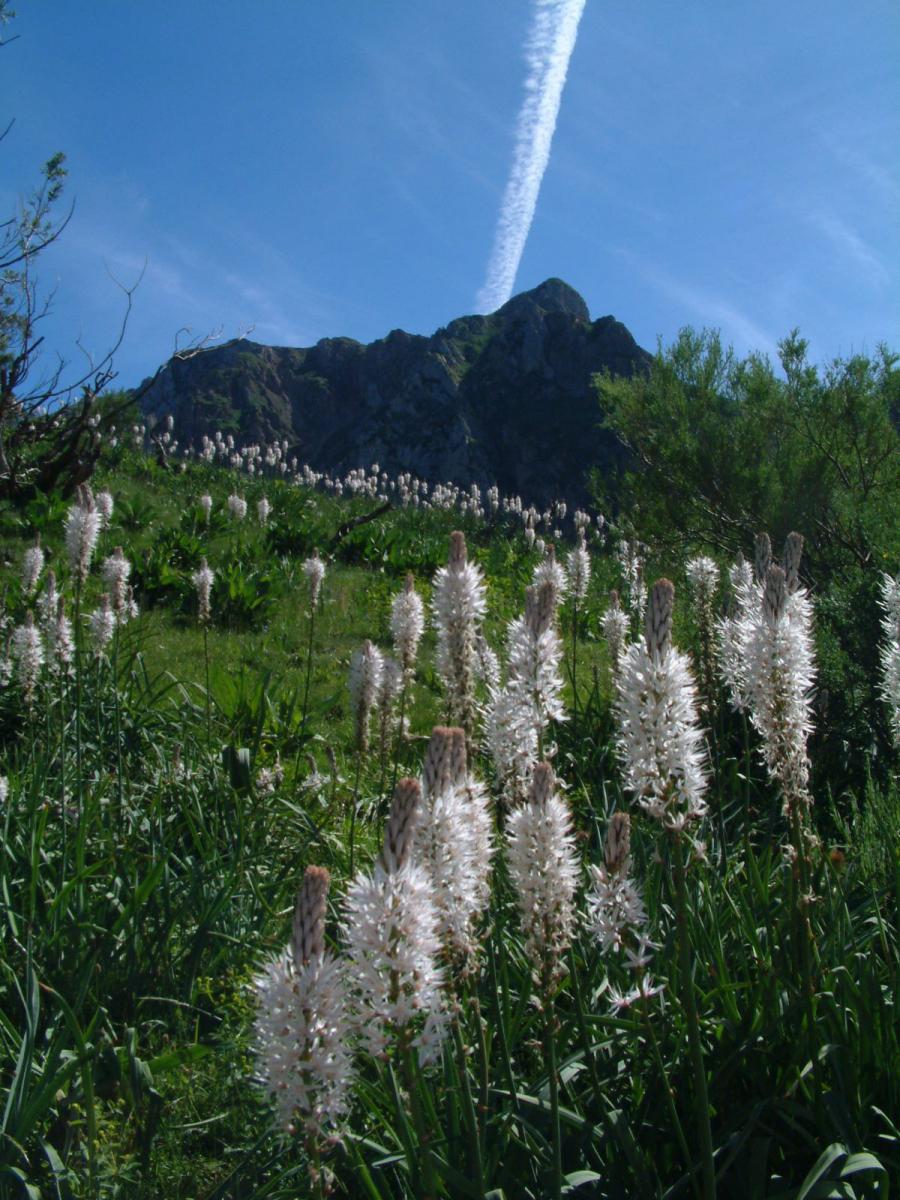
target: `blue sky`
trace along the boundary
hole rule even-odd
[[[45,344],[80,367],[76,338],[97,354],[114,338],[123,301],[114,279],[130,285],[146,265],[118,363],[120,384],[134,384],[171,354],[178,330],[241,332],[271,344],[309,345],[321,337],[347,335],[367,342],[397,327],[424,334],[477,307],[508,173],[525,78],[524,46],[533,14],[532,0],[160,0],[16,0],[11,44],[0,50],[0,118],[16,120],[2,147],[0,211],[8,214],[53,151],[66,152],[75,213],[62,238],[41,261],[41,282],[57,289]],[[580,290],[595,317],[613,313],[648,349],[672,340],[683,325],[718,327],[738,351],[774,352],[777,340],[799,325],[817,361],[900,342],[900,8],[895,0],[756,0],[751,4],[650,0],[619,4],[587,0],[533,224],[517,277],[517,292],[558,275]]]

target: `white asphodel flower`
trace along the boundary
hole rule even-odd
[[[349,886],[345,906],[348,971],[356,999],[359,1036],[366,1051],[380,1057],[401,1043],[415,1048],[423,1065],[437,1059],[448,1020],[443,998],[444,977],[438,962],[441,949],[440,924],[431,882],[425,869],[410,857],[422,790],[417,780],[403,779],[397,784],[381,856],[372,873],[357,876]]]
[[[22,579],[22,587],[26,597],[30,597],[35,591],[43,569],[45,560],[43,550],[40,544],[40,535],[37,534],[33,545],[26,550],[23,558]]]
[[[227,499],[227,506],[229,514],[235,521],[241,521],[246,517],[247,509],[247,503],[245,499],[236,493],[232,493]]]
[[[629,626],[629,617],[621,607],[618,591],[612,590],[610,594],[610,602],[601,620],[601,631],[607,643],[611,671],[614,676],[618,671],[621,657],[627,641]]]
[[[792,594],[788,589],[786,573],[780,566],[769,565],[765,577],[761,603],[743,617],[741,643],[744,657],[740,685],[752,723],[762,737],[763,756],[770,774],[780,787],[786,808],[795,803],[809,803],[807,739],[812,729],[812,691],[815,678],[811,603],[805,590],[799,587]]]
[[[577,603],[586,598],[590,581],[591,567],[590,556],[583,535],[574,549],[570,552],[567,563],[568,589],[570,594]]]
[[[514,887],[527,951],[537,972],[548,986],[558,973],[560,957],[569,944],[574,926],[574,898],[579,872],[571,815],[565,802],[557,792],[552,768],[546,763],[538,763],[533,772],[527,801],[514,809],[507,820],[507,850],[509,874]]]
[[[468,772],[465,733],[461,728],[437,726],[433,730],[423,770],[423,796],[414,839],[413,856],[425,869],[431,881],[439,917],[440,934],[449,958],[466,972],[471,966],[479,949],[478,922],[490,898],[490,867],[494,851],[492,818],[487,790]]]
[[[305,560],[302,568],[309,584],[310,604],[311,609],[315,609],[317,605],[323,580],[326,572],[325,564],[319,556],[318,551],[314,551],[313,555]]]
[[[77,490],[75,503],[68,510],[65,521],[65,542],[72,572],[78,581],[83,583],[88,574],[92,557],[100,534],[102,519],[89,486],[83,483]]]
[[[670,644],[674,586],[667,580],[659,580],[654,586],[647,611],[645,642],[632,644],[624,654],[617,679],[616,709],[619,727],[619,751],[624,764],[624,784],[644,810],[669,830],[680,830],[701,819],[706,813],[705,791],[707,784],[703,738],[697,715],[697,696],[687,657]]]
[[[39,630],[35,625],[32,613],[29,609],[24,623],[13,630],[11,642],[11,649],[16,671],[16,676],[21,686],[28,706],[32,704],[44,661],[44,649]]]
[[[266,964],[254,981],[258,1008],[254,1028],[254,1046],[260,1082],[275,1104],[279,1129],[287,1136],[302,1133],[315,1138],[338,1132],[348,1110],[353,1074],[349,1015],[347,1009],[345,964],[324,948],[325,901],[329,883],[328,871],[318,867],[308,867],[296,904],[292,944],[279,956]]]
[[[355,736],[355,743],[358,750],[364,754],[368,748],[370,718],[377,699],[383,673],[383,659],[380,652],[371,641],[366,640],[361,648],[354,653],[351,659],[348,687],[350,695],[350,705],[354,720]]]
[[[201,624],[205,625],[209,623],[211,618],[211,591],[214,580],[214,573],[208,565],[205,556],[201,561],[200,567],[192,574],[191,578],[198,594],[198,618]]]
[[[407,574],[404,589],[393,598],[391,610],[391,628],[396,656],[407,676],[413,671],[419,644],[424,631],[425,622],[423,601],[415,589],[413,575]]]
[[[448,565],[435,573],[432,601],[434,620],[437,631],[436,665],[445,689],[450,717],[464,727],[468,736],[472,734],[477,710],[474,687],[477,671],[477,650],[479,629],[486,611],[486,589],[478,566],[468,562],[465,536],[456,530],[451,536]]]

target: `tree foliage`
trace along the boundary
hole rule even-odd
[[[780,375],[767,358],[754,354],[740,360],[714,332],[684,329],[671,347],[659,351],[648,374],[629,378],[597,377],[597,391],[606,426],[615,432],[630,454],[620,477],[597,481],[600,501],[643,540],[678,554],[706,548],[726,559],[751,552],[757,532],[768,531],[777,549],[792,529],[805,534],[804,575],[816,599],[819,677],[815,763],[821,777],[838,789],[862,777],[868,763],[890,763],[890,736],[874,682],[879,678],[879,583],[882,571],[896,572],[900,559],[900,378],[896,357],[881,346],[874,356],[855,355],[818,368],[807,361],[807,344],[795,331],[780,343]]]
[[[649,373],[628,378],[598,377],[597,389],[605,421],[632,454],[621,478],[606,483],[604,500],[625,510],[644,535],[656,541],[708,546],[730,554],[752,545],[756,532],[766,529],[777,543],[793,528],[805,533],[810,568],[821,579],[849,565],[865,567],[883,554],[896,558],[900,550],[900,438],[897,428],[900,387],[897,359],[882,346],[874,357],[860,355],[837,360],[820,370],[807,361],[807,343],[794,332],[780,344],[781,377],[766,358],[755,354],[739,360],[715,332],[684,329],[673,346],[658,353]]]

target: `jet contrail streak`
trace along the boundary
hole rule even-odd
[[[533,24],[526,48],[528,71],[525,85],[526,96],[518,117],[513,164],[504,194],[485,282],[476,301],[480,311],[492,312],[510,298],[534,214],[542,179],[547,166],[568,68],[586,0],[536,0]]]

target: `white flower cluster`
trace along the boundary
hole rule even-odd
[[[610,666],[613,676],[617,674],[622,655],[627,641],[629,629],[629,620],[627,615],[621,607],[618,591],[614,589],[610,593],[609,604],[601,619],[601,632],[607,644]]]
[[[230,516],[237,521],[243,521],[246,516],[247,510],[247,502],[243,497],[235,493],[233,493],[228,496],[226,504]]]
[[[567,562],[568,590],[573,599],[576,603],[584,600],[587,596],[591,570],[590,556],[583,536],[578,539],[576,547],[571,551]]]
[[[443,997],[444,977],[437,960],[441,950],[440,923],[431,883],[425,868],[410,857],[422,790],[416,780],[406,779],[397,784],[381,859],[370,874],[359,875],[350,885],[345,904],[349,977],[354,991],[361,1042],[368,1053],[381,1056],[399,1041],[416,1049],[421,1064],[436,1060],[446,1030],[447,1014]]]
[[[425,869],[431,883],[439,916],[440,936],[451,960],[468,969],[478,952],[477,923],[490,898],[490,868],[493,855],[492,817],[486,788],[468,774],[465,735],[461,728],[436,727],[432,733],[423,771],[423,799],[414,838],[414,856]]]
[[[319,598],[321,587],[326,571],[325,564],[318,555],[318,551],[314,551],[313,555],[305,560],[302,568],[309,584],[310,606],[311,610],[315,610]]]
[[[346,994],[346,966],[323,947],[324,905],[328,887],[328,872],[321,868],[309,867],[296,906],[292,945],[267,965],[255,980],[257,1007],[254,1038],[260,1081],[275,1103],[279,1127],[284,1134],[296,1134],[301,1126],[308,1138],[338,1128],[348,1109],[353,1073]]]
[[[366,753],[369,743],[369,728],[372,711],[376,702],[383,674],[383,656],[370,640],[366,640],[361,648],[354,652],[351,660],[348,684],[351,711],[354,718],[355,742],[358,753]]]
[[[552,722],[566,719],[562,698],[563,682],[561,671],[562,644],[555,625],[556,592],[552,581],[545,578],[541,584],[527,589],[525,616],[511,620],[507,633],[507,681],[505,687],[492,687],[485,715],[485,742],[494,764],[498,779],[508,799],[521,798],[528,784],[531,770],[541,753],[541,743]]]
[[[202,625],[208,625],[211,618],[211,591],[215,576],[205,557],[201,561],[200,567],[191,576],[192,582],[198,593],[198,619]]]
[[[549,984],[560,972],[560,957],[569,944],[574,925],[574,899],[579,873],[571,815],[567,805],[557,791],[552,768],[545,762],[534,767],[528,800],[513,810],[507,821],[507,844],[509,873],[516,891],[521,925],[526,938],[526,949],[544,983]]]
[[[486,589],[479,567],[468,562],[465,538],[461,531],[451,533],[448,565],[437,570],[433,583],[433,617],[437,632],[436,666],[445,688],[450,717],[464,727],[468,735],[472,734],[477,710],[474,687],[477,670],[476,660],[478,635],[486,610]]]
[[[81,484],[78,489],[76,501],[67,512],[64,531],[66,547],[73,575],[81,584],[86,580],[90,567],[90,563],[100,534],[102,518],[90,488],[87,484]]]
[[[659,580],[654,586],[647,617],[646,643],[634,643],[626,650],[617,679],[617,713],[619,725],[619,747],[625,770],[624,783],[644,810],[669,830],[682,830],[706,815],[703,735],[698,722],[696,692],[687,657],[671,645],[671,625],[674,588],[668,580]]]
[[[404,672],[410,675],[414,668],[419,643],[424,632],[424,606],[421,598],[415,589],[413,575],[407,574],[404,590],[397,594],[392,601],[390,623],[394,644],[395,652]]]
[[[812,605],[806,590],[799,585],[799,567],[802,542],[798,534],[789,536],[782,567],[771,563],[769,539],[761,537],[757,540],[757,564],[766,569],[761,585],[748,583],[746,568],[739,568],[733,575],[737,608],[735,616],[719,626],[725,673],[736,705],[747,709],[752,723],[761,736],[763,756],[770,774],[780,787],[786,807],[795,802],[809,803],[807,740],[812,728],[812,692],[815,676],[812,628]]]

